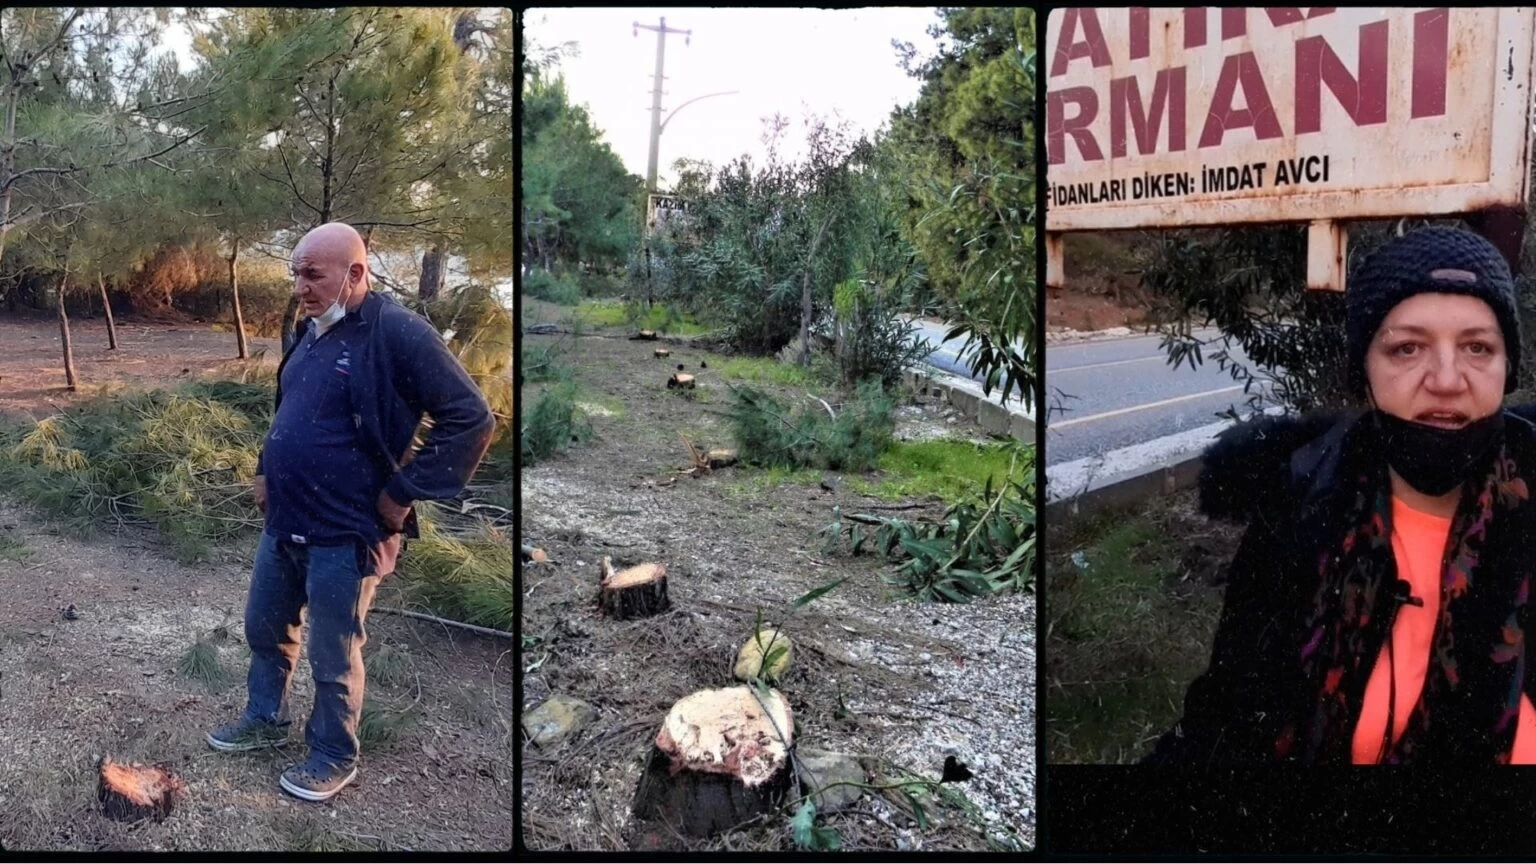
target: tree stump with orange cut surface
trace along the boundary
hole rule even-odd
[[[109,818],[119,821],[131,822],[149,818],[161,823],[170,815],[179,799],[186,794],[185,782],[168,766],[163,764],[147,765],[115,762],[110,756],[104,756],[99,765],[98,800],[102,803],[104,814]]]
[[[708,836],[722,833],[779,808],[792,788],[793,714],[787,701],[776,689],[756,692],[748,685],[694,692],[674,705],[658,733],[636,793],[632,810],[636,819],[660,822],[688,836]]]
[[[663,564],[647,563],[615,571],[610,558],[605,556],[600,563],[601,580],[599,588],[599,607],[606,615],[617,620],[628,620],[653,616],[671,608],[667,591],[666,568]]]

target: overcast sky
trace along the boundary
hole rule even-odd
[[[845,10],[692,8],[559,9],[538,7],[525,12],[525,40],[543,47],[576,41],[581,54],[560,64],[572,99],[587,106],[594,122],[632,173],[646,176],[656,33],[642,29],[634,36],[635,21],[655,26],[664,15],[668,27],[693,31],[688,45],[681,34],[666,36],[663,120],[675,107],[695,97],[726,90],[740,93],[706,99],[684,107],[666,126],[660,141],[659,174],[662,189],[670,184],[672,162],[681,157],[705,159],[718,166],[743,153],[763,159],[762,118],[780,112],[793,122],[781,150],[789,156],[804,152],[801,120],[807,108],[818,115],[845,117],[857,131],[873,133],[896,106],[916,99],[921,83],[902,72],[891,39],[912,42],[925,57],[937,47],[925,29],[936,20],[932,7]]]

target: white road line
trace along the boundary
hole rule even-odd
[[[1144,362],[1151,360],[1166,360],[1166,355],[1161,354],[1143,357],[1101,362],[1061,368],[1051,368],[1047,366],[1047,377],[1055,374],[1135,363]]]
[[[1243,390],[1243,385],[1232,386],[1193,394],[1185,395],[1087,416],[1073,418],[1048,424],[1048,429],[1057,429],[1164,406],[1208,397],[1225,393]]]

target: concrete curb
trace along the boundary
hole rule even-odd
[[[1087,489],[1078,494],[1047,501],[1046,512],[1048,519],[1075,517],[1118,505],[1137,503],[1155,495],[1169,495],[1194,486],[1198,479],[1203,461],[1203,454],[1197,454],[1176,461],[1150,466],[1135,472],[1108,477],[1093,481]]]
[[[1014,403],[1004,406],[987,397],[977,383],[930,369],[909,368],[906,373],[907,380],[919,393],[942,399],[968,420],[976,423],[989,434],[1011,436],[1027,443],[1036,443],[1036,422],[1034,416]]]
[[[1205,450],[1224,431],[1232,425],[1231,421],[1222,421],[1103,454],[1047,467],[1046,512],[1049,518],[1069,518],[1116,505],[1133,504],[1155,495],[1168,495],[1192,487],[1198,480]],[[1276,405],[1264,412],[1273,416],[1284,412]]]

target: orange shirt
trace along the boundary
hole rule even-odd
[[[1396,672],[1396,705],[1394,714],[1393,742],[1400,738],[1422,691],[1429,662],[1440,601],[1440,570],[1452,520],[1413,510],[1394,496],[1392,504],[1392,542],[1399,577],[1410,583],[1413,596],[1422,599],[1424,606],[1402,605],[1391,633]],[[1353,764],[1377,764],[1386,727],[1390,689],[1389,672],[1392,666],[1384,645],[1368,681],[1352,745]],[[1536,711],[1527,697],[1522,696],[1512,757],[1513,764],[1536,764]]]

